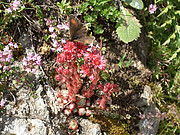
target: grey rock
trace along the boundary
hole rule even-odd
[[[80,126],[82,126],[82,131],[81,135],[102,135],[100,125],[98,124],[94,124],[90,121],[86,119],[82,119],[80,123]]]
[[[144,91],[141,95],[141,96],[140,100],[136,103],[138,107],[139,106],[142,110],[142,114],[143,118],[141,118],[141,119],[138,125],[139,125],[140,133],[138,134],[151,135],[156,135],[158,130],[158,128],[160,121],[160,117],[159,119],[158,114],[160,114],[160,111],[159,110],[155,105],[152,100],[151,88],[149,86],[145,85],[144,87]]]

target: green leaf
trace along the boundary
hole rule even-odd
[[[124,21],[122,22],[123,21],[116,23],[119,24],[118,28],[116,30],[117,33],[119,38],[124,42],[127,43],[137,39],[140,36],[141,30],[140,28],[142,27],[137,19],[125,9],[124,10],[124,16],[121,16]]]
[[[32,82],[30,85],[31,88],[35,86],[34,85]]]
[[[162,28],[169,24],[172,24],[174,22],[172,21],[176,19],[175,16],[174,17],[169,20],[168,20],[160,26]]]
[[[129,63],[132,61],[132,57],[125,65],[125,68],[131,65],[133,63]]]
[[[101,2],[99,2],[99,5],[103,5],[111,0],[101,0]]]
[[[157,17],[161,16],[162,15],[167,13],[169,9],[173,8],[175,6],[169,5],[164,9],[163,10]]]
[[[144,4],[143,4],[142,0],[122,0],[124,1],[134,8],[139,9],[143,9],[144,8]]]
[[[124,59],[126,56],[127,52],[125,52],[124,56],[123,56],[118,64],[121,69],[123,64]]]
[[[175,32],[172,34],[171,34],[169,38],[162,44],[163,46],[169,43],[170,43],[171,39],[175,39],[176,35],[175,36]]]
[[[176,58],[179,52],[180,52],[180,48],[175,51],[175,52],[168,61],[170,61],[175,58]]]

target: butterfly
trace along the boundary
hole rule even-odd
[[[87,36],[87,30],[85,26],[80,22],[80,20],[73,15],[70,15],[69,19],[70,31],[70,40],[73,41],[82,43],[86,44],[90,44],[94,41],[95,37],[91,36]]]

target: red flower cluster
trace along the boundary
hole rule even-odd
[[[99,99],[97,102],[97,103],[101,109],[105,109],[106,108],[106,104],[109,102],[110,105],[111,103],[111,97],[109,97],[113,94],[111,93],[118,92],[119,91],[118,86],[119,85],[115,84],[107,83],[104,87],[102,84],[98,85],[98,88],[103,91],[102,99]]]
[[[103,56],[100,55],[99,51],[96,47],[92,47],[88,49],[87,50],[88,46],[81,43],[67,41],[67,43],[62,45],[64,50],[61,54],[58,54],[57,59],[57,61],[56,61],[59,66],[56,70],[58,74],[55,77],[56,80],[59,81],[59,86],[60,84],[61,88],[57,93],[57,97],[59,104],[59,105],[64,111],[66,115],[71,115],[69,114],[74,113],[78,112],[80,116],[84,115],[88,116],[92,113],[91,112],[89,108],[91,103],[90,102],[90,98],[94,94],[94,90],[98,89],[97,88],[97,83],[100,78],[100,71],[104,70],[106,61]],[[104,91],[104,94],[101,100],[101,101],[105,103],[101,103],[100,107],[104,109],[105,104],[107,103],[110,97],[109,97],[112,93],[113,92],[117,91],[117,85],[111,84],[106,84],[105,88],[104,89],[108,89],[107,93],[103,89],[99,89]],[[90,80],[86,82],[85,81],[85,85],[83,85],[83,78],[87,78]]]

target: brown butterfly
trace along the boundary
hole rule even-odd
[[[91,36],[92,37],[88,36],[87,35],[87,30],[85,26],[83,26],[83,25],[78,18],[77,19],[74,15],[70,15],[69,19],[70,31],[70,37],[71,39],[69,40],[82,43],[86,44],[90,44],[94,41],[95,37]]]

